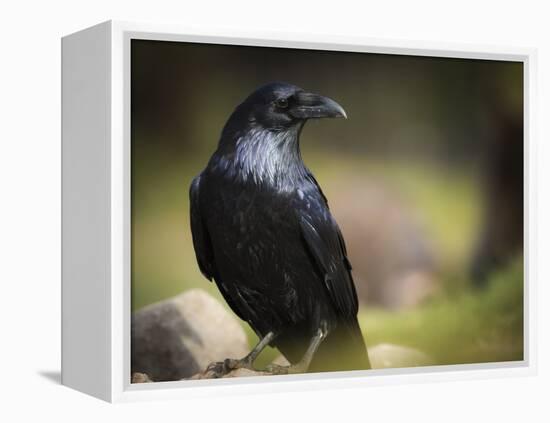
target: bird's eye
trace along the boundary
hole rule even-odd
[[[276,100],[276,105],[278,108],[285,109],[288,107],[289,103],[287,98],[280,98]]]

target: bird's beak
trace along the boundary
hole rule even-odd
[[[298,119],[323,118],[327,117],[334,118],[347,118],[347,115],[344,109],[338,103],[331,99],[317,94],[304,92],[300,92],[295,95],[296,101],[290,110],[290,114],[294,117]]]

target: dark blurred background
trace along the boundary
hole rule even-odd
[[[133,40],[131,52],[132,162],[132,310],[198,286],[221,298],[214,285],[202,277],[195,262],[188,217],[188,189],[192,178],[201,171],[216,147],[221,129],[235,106],[259,86],[271,81],[284,81],[335,99],[347,110],[348,120],[309,121],[301,135],[302,156],[324,190],[346,240],[361,303],[360,318],[367,344],[392,343],[418,348],[431,356],[438,364],[515,360],[523,358],[523,63],[424,57]]]

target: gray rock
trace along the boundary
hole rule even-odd
[[[269,376],[273,374],[264,371],[258,370],[254,370],[243,368],[239,368],[241,369],[236,369],[220,377],[225,378],[245,377],[256,376]],[[217,377],[210,371],[206,370],[196,374],[189,378],[193,380],[200,379],[211,379]]]
[[[153,381],[171,381],[187,378],[204,370],[211,362],[222,361],[227,358],[240,358],[248,353],[249,349],[246,335],[236,318],[229,313],[218,301],[204,291],[195,289],[166,300],[150,305],[132,314],[131,374],[144,373]]]
[[[143,373],[135,372],[137,373],[133,373],[131,383],[150,383],[154,381],[152,380],[151,380],[147,374]]]
[[[280,353],[272,362],[272,363],[280,366],[286,366],[290,365],[290,363],[286,358],[286,357],[281,354]]]
[[[383,343],[369,348],[369,356],[371,363],[373,369],[400,368],[427,366],[438,364],[430,356],[416,349],[399,345]],[[259,376],[269,376],[273,374],[262,370],[236,369],[222,376],[224,378]],[[217,377],[212,371],[205,369],[194,374],[186,379],[209,379]],[[154,380],[146,374],[138,373],[134,373],[132,379],[132,383],[148,383]],[[272,363],[285,366],[289,364],[285,357],[280,354]]]
[[[387,344],[379,344],[368,349],[369,356],[371,363],[373,369],[396,368],[427,366],[436,364],[432,358],[423,352],[413,348],[401,346],[393,344]]]

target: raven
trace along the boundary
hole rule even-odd
[[[370,365],[367,352],[357,319],[358,302],[343,237],[329,210],[327,200],[313,175],[302,161],[299,145],[299,136],[306,121],[311,118],[338,117],[347,118],[344,109],[332,99],[308,92],[287,83],[275,82],[260,87],[235,109],[223,129],[218,146],[205,168],[192,182],[190,189],[190,209],[193,243],[199,267],[205,277],[214,281],[230,308],[255,331],[261,342],[245,357],[212,364],[209,368],[218,376],[240,367],[252,369],[254,360],[267,345],[275,346],[290,362],[290,366],[269,365],[267,370],[277,374],[322,371],[368,369]]]

